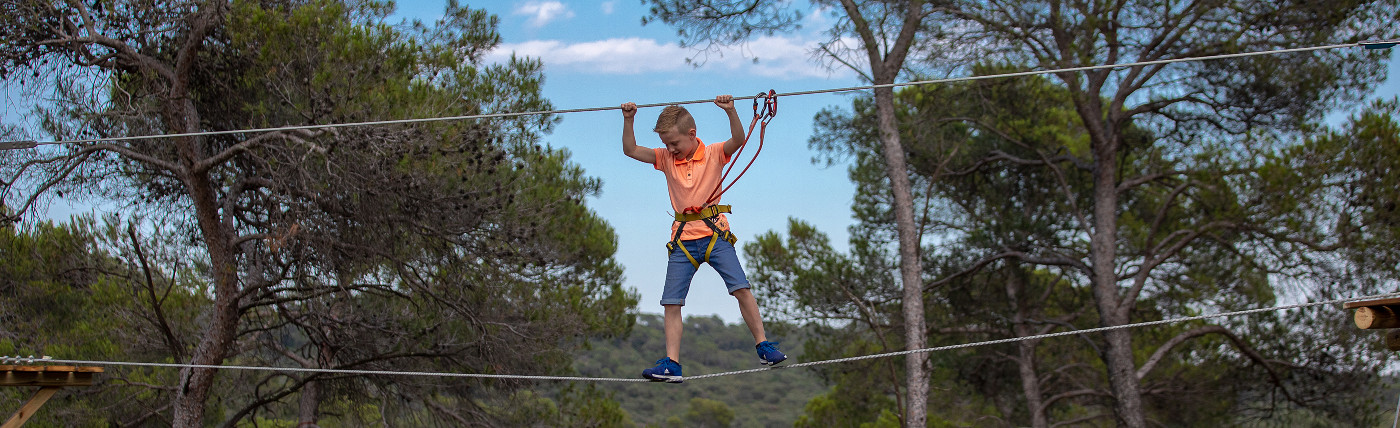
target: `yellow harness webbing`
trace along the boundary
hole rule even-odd
[[[675,220],[681,222],[687,222],[705,219],[715,217],[722,213],[731,213],[731,205],[712,205],[699,210],[698,212],[688,213],[677,212],[675,215]]]
[[[722,213],[731,213],[731,205],[713,205],[692,213],[676,213],[675,217],[676,221],[681,222],[678,226],[672,241],[666,244],[668,253],[679,247],[689,260],[693,266],[698,268],[702,261],[696,259],[686,248],[680,239],[686,223],[692,221],[702,220],[713,232],[708,246],[703,256],[703,262],[708,263],[712,251],[717,240],[722,239],[728,241],[731,245],[737,242],[737,237],[727,230],[722,230],[714,223],[712,219]]]

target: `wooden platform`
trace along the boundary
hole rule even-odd
[[[1383,299],[1366,301],[1357,301],[1344,303],[1344,309],[1352,309],[1364,307],[1400,305],[1400,298],[1391,298],[1387,299]]]
[[[0,365],[0,386],[23,387],[39,387],[38,391],[7,420],[0,424],[0,428],[16,428],[21,426],[38,411],[37,410],[63,387],[92,385],[97,375],[105,370],[101,367],[55,366],[12,365]]]
[[[96,375],[104,371],[103,367],[53,366],[32,366],[0,365],[0,386],[89,386],[93,384]]]
[[[1343,307],[1347,309],[1356,309],[1353,318],[1358,328],[1365,329],[1391,329],[1400,328],[1400,298],[1383,299],[1345,303]],[[1394,346],[1400,347],[1400,343]]]

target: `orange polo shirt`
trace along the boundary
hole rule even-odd
[[[654,167],[665,174],[671,203],[674,211],[679,212],[686,208],[702,205],[719,184],[723,174],[723,168],[730,159],[724,151],[723,144],[707,146],[697,138],[699,145],[690,159],[676,159],[669,150],[662,148],[653,148],[656,160]],[[686,223],[680,240],[693,240],[711,236],[713,232],[704,222],[699,220]],[[723,213],[714,220],[716,225],[723,230],[730,230],[727,218]],[[677,228],[681,222],[673,222],[668,240],[673,239]]]

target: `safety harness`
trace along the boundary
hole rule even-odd
[[[728,186],[722,186],[735,165],[731,163],[710,195],[706,200],[704,206],[689,207],[675,214],[675,221],[680,222],[671,241],[666,244],[668,254],[678,247],[697,269],[701,263],[708,263],[716,241],[723,239],[732,245],[737,242],[737,237],[728,230],[721,229],[713,220],[723,213],[731,213],[731,206],[713,204],[750,168],[762,149],[767,125],[776,114],[777,108],[776,92],[771,90],[766,93],[759,93],[754,99],[754,118],[745,137],[745,144],[732,156],[736,158],[741,154],[753,132],[756,124],[763,124],[759,129],[759,145],[746,166]],[[711,239],[702,257],[699,261],[689,252],[680,239],[687,223],[694,221],[703,221],[712,231]],[[760,111],[760,99],[764,100]]]
[[[675,216],[675,221],[679,222],[673,240],[666,244],[668,253],[679,247],[693,265],[698,268],[702,262],[707,263],[717,240],[724,239],[732,245],[737,242],[737,237],[728,230],[720,229],[713,219],[722,213],[731,213],[731,205],[712,205],[702,209],[698,212],[678,212]],[[703,260],[697,260],[682,243],[681,238],[686,222],[701,220],[712,230],[711,240],[703,255]]]

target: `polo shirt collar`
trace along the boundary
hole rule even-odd
[[[705,157],[706,147],[704,143],[698,138],[696,138],[697,146],[691,158],[689,159],[675,159],[674,163],[678,165],[694,161],[695,162],[703,161]]]

